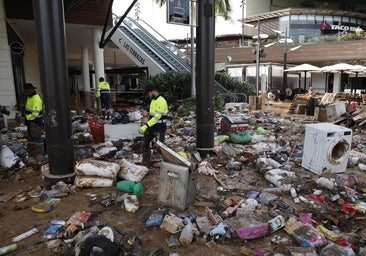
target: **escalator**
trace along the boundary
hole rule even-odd
[[[169,41],[165,39],[164,40],[160,40],[140,24],[142,21],[138,22],[131,18],[126,17],[122,23],[111,37],[111,39],[115,45],[121,49],[138,67],[148,67],[149,75],[153,76],[163,72],[173,71],[190,72],[190,66],[188,62],[189,59],[184,55],[183,59],[180,51]],[[155,31],[152,31],[156,34],[159,34]]]
[[[118,47],[139,67],[148,67],[149,76],[153,76],[163,72],[173,71],[186,72],[191,72],[191,62],[189,57],[178,49],[174,44],[166,39],[154,29],[142,20],[135,20],[127,16],[110,38],[113,43]],[[236,101],[237,95],[229,91],[215,80],[215,86],[219,93],[228,96]],[[112,30],[112,29],[106,33],[109,34]]]

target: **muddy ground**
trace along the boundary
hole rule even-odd
[[[242,240],[232,233],[226,236],[205,236],[201,234],[196,236],[190,245],[178,245],[169,247],[166,241],[172,235],[158,227],[148,227],[145,223],[151,213],[160,208],[166,208],[169,212],[177,215],[188,214],[198,217],[207,216],[205,209],[209,208],[216,214],[222,215],[225,208],[222,203],[225,198],[236,196],[246,197],[250,191],[261,191],[269,188],[269,184],[255,165],[254,160],[246,155],[241,170],[230,174],[224,165],[229,159],[212,156],[211,161],[214,168],[218,170],[217,180],[211,175],[198,175],[195,202],[184,210],[178,210],[174,207],[165,206],[158,204],[159,178],[159,163],[150,169],[142,181],[144,191],[142,195],[138,197],[139,209],[134,213],[128,212],[117,201],[107,206],[97,202],[91,203],[89,199],[91,194],[96,194],[98,198],[108,195],[114,200],[124,193],[116,190],[115,186],[106,188],[76,188],[75,192],[61,198],[61,202],[52,210],[46,213],[39,213],[32,211],[32,207],[39,203],[40,197],[30,197],[27,192],[32,191],[38,187],[44,188],[44,182],[40,166],[44,159],[40,158],[38,163],[25,161],[26,165],[24,168],[1,172],[0,189],[2,193],[0,205],[0,247],[12,244],[12,238],[33,228],[39,229],[38,233],[18,242],[18,250],[7,255],[74,255],[74,244],[67,245],[61,241],[58,245],[52,247],[42,240],[42,233],[50,224],[51,220],[67,220],[77,212],[84,211],[92,214],[84,228],[94,225],[109,226],[113,229],[115,237],[115,245],[119,246],[121,255],[225,255],[255,255],[243,253],[244,248],[258,249],[265,255],[273,255],[277,252],[283,255],[291,255],[289,251],[290,246],[300,247],[298,242],[282,229],[253,240]],[[295,204],[289,193],[278,193],[282,201],[294,208],[293,212],[275,209],[280,214],[286,217],[303,212],[312,212],[314,221],[319,224],[333,214],[338,221],[338,227],[343,233],[364,235],[365,227],[364,215],[358,215],[359,220],[342,212],[342,207],[336,202],[328,200],[332,193],[323,189],[327,199],[324,203],[316,202],[322,207],[317,210],[304,203]],[[360,185],[366,183],[365,173],[355,165],[347,168],[346,174],[354,174],[357,178]],[[302,175],[303,179],[313,179],[315,175],[302,169],[298,161],[293,170]],[[265,110],[277,117],[286,116],[286,108],[271,109],[270,106]],[[308,187],[300,192],[305,197],[316,187],[308,182]],[[217,189],[223,186],[219,181],[230,187],[228,191]],[[311,120],[305,116],[301,117],[297,116],[297,120]],[[274,238],[283,238],[281,243],[274,242]],[[360,244],[365,237],[359,237],[358,246],[365,246]],[[264,205],[260,211],[270,211]]]

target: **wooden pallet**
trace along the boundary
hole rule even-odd
[[[288,111],[288,114],[293,114],[295,113],[295,109],[296,109],[298,105],[306,105],[308,101],[305,97],[307,95],[305,94],[296,94],[294,98],[295,99],[293,99]]]

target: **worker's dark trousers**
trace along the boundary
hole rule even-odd
[[[33,122],[28,122],[27,125],[27,148],[28,156],[33,157],[37,156],[38,155],[44,155],[46,151],[45,142],[43,136],[44,129],[43,126],[39,126]]]
[[[156,136],[159,136],[159,140],[161,143],[165,143],[165,135],[167,128],[166,123],[158,123],[153,126],[148,128],[145,133],[144,135],[143,144],[143,162],[148,163],[150,160],[151,153],[150,144]]]
[[[110,93],[101,93],[101,98],[100,96],[101,102],[101,106],[102,110],[107,110],[107,112],[110,108]]]

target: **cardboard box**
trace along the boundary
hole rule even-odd
[[[346,113],[346,106],[344,102],[338,102],[336,103],[327,105],[323,108],[316,107],[314,113],[314,118],[320,122],[334,122],[344,114]]]
[[[225,115],[227,116],[223,116],[221,120],[221,131],[225,134],[233,133],[242,131],[250,129],[249,128],[249,121],[242,115]]]

